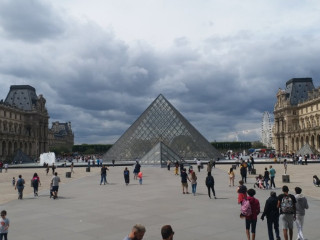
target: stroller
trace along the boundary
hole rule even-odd
[[[254,188],[256,188],[256,187],[261,189],[265,189],[263,176],[260,174],[260,175],[256,177],[256,182],[254,184]]]
[[[319,187],[320,185],[320,179],[316,176],[318,175],[314,175],[313,177],[313,181],[314,185]]]

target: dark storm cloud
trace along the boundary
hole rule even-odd
[[[65,24],[49,5],[34,1],[24,1],[31,5],[26,7],[22,1],[3,1],[0,6],[0,17],[3,21],[2,27],[9,38],[0,40],[0,78],[2,83],[1,98],[5,98],[11,84],[28,84],[34,86],[39,94],[43,94],[47,101],[47,107],[51,121],[71,121],[76,143],[113,143],[142,113],[161,92],[209,141],[235,140],[238,133],[240,140],[257,140],[258,136],[255,129],[260,127],[263,111],[272,112],[278,87],[284,88],[286,81],[294,77],[313,77],[315,86],[319,85],[320,71],[317,64],[320,60],[320,48],[316,37],[307,40],[302,36],[296,35],[281,37],[255,35],[248,31],[241,31],[233,36],[224,37],[216,36],[206,39],[203,44],[196,48],[192,47],[186,37],[175,39],[171,48],[159,51],[141,40],[129,45],[118,39],[115,35],[91,22]],[[25,20],[26,28],[19,32],[23,25],[13,18],[19,13],[13,10],[19,2],[26,8],[23,19],[32,12],[37,15]],[[36,44],[30,44],[29,41],[43,40]],[[64,38],[51,38],[62,33]],[[13,44],[11,39],[21,39]],[[37,11],[30,11],[32,5]],[[47,19],[41,20],[46,15]]]
[[[52,8],[43,1],[31,0],[4,0],[0,2],[0,26],[4,31],[7,36],[11,39],[18,39],[24,41],[38,41],[43,39],[55,37],[63,32],[63,22],[61,18],[54,12]]]

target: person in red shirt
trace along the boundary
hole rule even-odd
[[[255,240],[256,230],[257,217],[260,212],[260,205],[259,200],[254,197],[254,196],[256,193],[257,192],[253,189],[249,189],[247,192],[249,196],[247,196],[247,200],[249,200],[252,214],[248,216],[246,216],[246,231],[247,239],[250,240],[250,225],[251,227],[251,232],[252,240]]]

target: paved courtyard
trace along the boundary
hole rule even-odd
[[[73,180],[61,185],[59,193],[60,199],[54,200],[49,198],[49,193],[46,189],[41,191],[38,198],[34,198],[32,194],[27,194],[23,200],[14,200],[0,205],[0,209],[6,209],[11,223],[8,237],[12,240],[55,240],[59,239],[78,240],[89,240],[93,239],[100,240],[122,240],[129,232],[134,224],[140,223],[146,226],[147,231],[144,239],[150,240],[161,239],[160,231],[161,225],[171,224],[175,232],[174,240],[233,239],[246,239],[245,230],[245,221],[239,218],[240,209],[237,203],[236,187],[229,187],[226,172],[223,168],[212,170],[216,183],[215,187],[217,199],[208,199],[207,190],[204,183],[207,171],[203,171],[198,174],[198,183],[197,196],[183,194],[180,185],[180,178],[167,170],[156,167],[141,167],[144,174],[143,185],[139,185],[137,181],[132,180],[129,186],[125,186],[122,173],[125,167],[111,167],[107,177],[109,184],[100,186],[99,182],[100,178],[99,174],[91,174],[85,177]],[[307,239],[312,240],[320,239],[320,232],[318,228],[320,220],[320,199],[308,197],[310,209],[306,212],[304,233]],[[257,226],[257,240],[267,240],[267,222],[259,219]],[[262,211],[265,201],[269,195],[270,190],[257,190],[256,196],[260,201]],[[254,178],[250,178],[247,184],[249,188],[253,186]],[[278,182],[277,195],[281,192],[282,183]],[[76,171],[85,171],[85,168],[77,168]],[[314,187],[314,191],[320,191],[320,188]],[[293,181],[298,186],[300,181]],[[61,176],[62,182],[67,179]],[[292,194],[294,189],[289,186]],[[314,165],[317,169],[320,165]],[[293,233],[296,235],[296,228]]]

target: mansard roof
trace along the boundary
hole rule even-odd
[[[293,105],[297,105],[297,104],[307,100],[308,98],[308,92],[314,89],[315,88],[313,84],[312,78],[292,78],[291,80],[287,81],[286,85],[286,89],[287,97],[290,101],[290,104]]]
[[[32,87],[28,85],[12,85],[8,94],[5,100],[5,103],[23,110],[29,111],[33,110],[33,106],[37,104],[38,99],[35,88]]]

